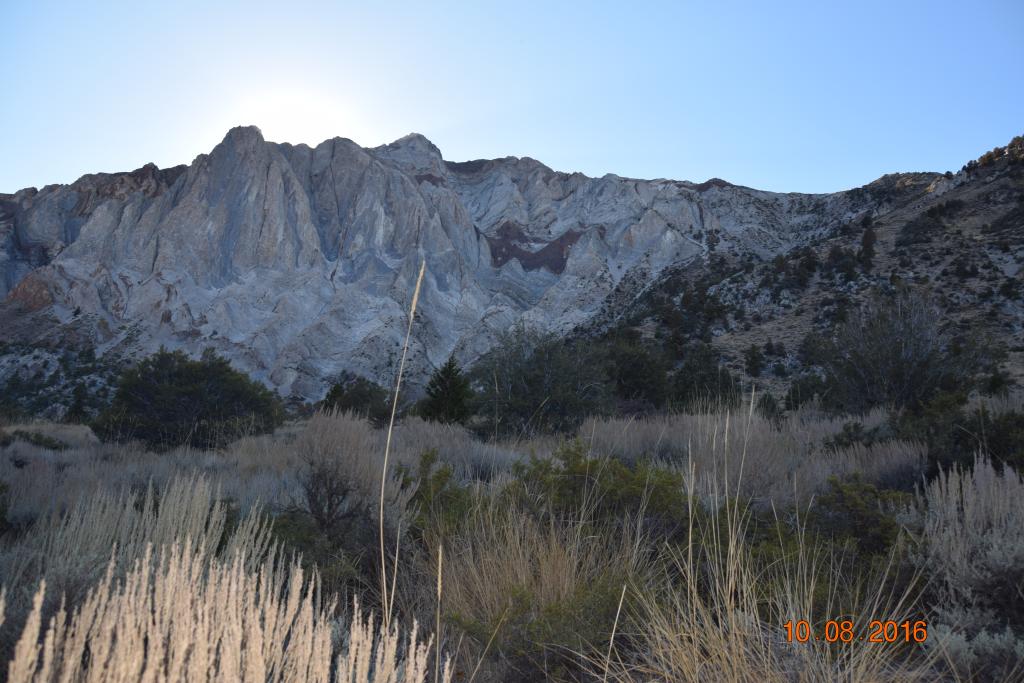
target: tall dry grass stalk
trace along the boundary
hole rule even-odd
[[[248,569],[245,551],[234,552],[223,560],[211,559],[204,548],[176,543],[158,557],[149,549],[122,581],[115,578],[113,562],[102,581],[90,591],[80,606],[70,612],[62,606],[42,633],[44,585],[36,592],[31,613],[7,670],[10,683],[46,683],[60,681],[98,683],[189,680],[382,683],[399,680],[409,683],[425,682],[431,641],[420,642],[415,624],[404,642],[396,629],[375,629],[372,615],[364,618],[357,604],[343,644],[335,648],[330,615],[333,605],[319,601],[316,576],[306,579],[298,562],[287,565],[271,555],[255,571]],[[448,681],[451,673],[446,662],[439,680]]]
[[[397,375],[385,445],[380,488],[379,521],[379,533],[381,568],[381,583],[382,609],[385,628],[390,626],[393,604],[394,588],[389,591],[385,541],[384,516],[385,494],[386,485],[388,478],[388,464],[390,453],[392,437],[399,399],[401,383],[415,315],[425,270],[425,258],[421,263],[410,307],[408,326]]]

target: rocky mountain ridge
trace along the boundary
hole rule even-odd
[[[313,147],[267,142],[256,127],[233,128],[220,144],[187,165],[162,170],[150,165],[129,173],[88,175],[69,185],[54,185],[0,196],[0,322],[13,340],[40,345],[90,347],[103,359],[131,359],[165,346],[194,352],[210,346],[285,395],[312,400],[320,398],[334,375],[347,370],[390,385],[408,318],[407,308],[421,260],[427,270],[416,318],[408,368],[415,384],[452,354],[469,364],[492,345],[496,336],[518,322],[560,334],[612,320],[668,271],[714,259],[764,261],[820,239],[866,215],[882,216],[916,197],[936,197],[969,180],[965,172],[949,177],[936,173],[891,175],[861,189],[822,195],[764,192],[714,179],[704,183],[559,173],[528,157],[449,163],[426,137],[414,134],[369,150],[338,137]]]

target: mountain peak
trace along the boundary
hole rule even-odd
[[[440,169],[443,163],[442,154],[438,147],[422,134],[416,133],[410,133],[388,144],[377,147],[372,151],[380,156],[403,165],[416,169],[428,169],[435,170]]]
[[[221,144],[230,144],[234,146],[243,146],[247,147],[259,144],[265,141],[261,129],[254,125],[240,125],[232,128],[227,132]]]

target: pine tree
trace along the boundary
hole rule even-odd
[[[873,258],[875,254],[875,244],[877,240],[877,236],[870,223],[865,226],[861,241],[861,247],[859,257],[863,267],[867,271],[871,269],[873,264]]]
[[[472,391],[469,381],[463,374],[452,355],[446,363],[433,374],[426,389],[427,395],[420,404],[420,415],[426,419],[446,423],[464,423],[471,414]]]
[[[748,374],[753,377],[758,377],[763,369],[764,363],[764,356],[760,348],[756,345],[752,344],[745,352],[745,368]]]

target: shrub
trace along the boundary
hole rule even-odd
[[[806,372],[792,379],[784,399],[784,405],[787,410],[794,410],[818,397],[819,399],[826,396],[829,388],[826,382],[817,374],[813,372]]]
[[[339,462],[345,455],[335,453],[333,457],[307,456],[305,466],[298,475],[299,483],[306,509],[321,531],[327,533],[336,530],[342,521],[357,516],[366,502],[345,466]]]
[[[474,366],[472,377],[478,398],[477,413],[490,422],[493,432],[513,436],[535,433],[571,431],[588,416],[607,412],[610,406],[609,384],[604,361],[596,346],[583,342],[568,342],[553,335],[540,333],[518,327],[500,338],[496,346]]]
[[[972,381],[981,364],[981,349],[958,346],[940,323],[942,318],[935,304],[922,293],[901,289],[892,296],[877,296],[868,305],[853,312],[847,322],[838,327],[832,340],[826,340],[817,352],[817,360],[825,373],[832,405],[856,414],[876,406],[917,407],[941,389],[959,387]]]
[[[415,479],[406,468],[403,474],[405,486],[414,485],[415,492],[410,501],[410,505],[415,511],[415,517],[413,521],[414,530],[421,535],[428,534],[434,537],[443,537],[455,531],[467,519],[473,499],[469,487],[461,484],[454,478],[454,469],[448,463],[440,464],[437,449],[430,449],[422,453]]]
[[[856,267],[858,262],[857,257],[853,251],[844,248],[838,245],[834,245],[830,250],[827,256],[823,269],[826,273],[839,274],[846,280],[852,280],[856,278]]]
[[[345,371],[332,386],[322,402],[322,409],[328,412],[349,412],[365,418],[378,425],[386,424],[390,417],[389,391],[365,378]]]
[[[442,367],[433,374],[426,388],[426,396],[418,405],[418,413],[425,419],[445,423],[463,423],[471,416],[473,394],[469,380],[463,374],[452,355]]]
[[[711,346],[702,342],[687,345],[683,355],[684,361],[673,377],[673,398],[678,405],[689,409],[706,400],[725,407],[735,407],[739,403],[741,391],[739,384],[721,363],[719,355]]]
[[[665,404],[668,396],[668,379],[669,365],[661,350],[646,348],[640,340],[638,334],[633,336],[618,336],[607,345],[608,373],[613,384],[616,397],[628,407],[632,405],[638,405],[642,408],[659,408]]]
[[[829,478],[829,490],[817,498],[811,512],[810,525],[816,532],[839,542],[852,541],[860,553],[867,555],[877,555],[886,553],[896,541],[901,529],[893,512],[901,505],[905,507],[910,501],[906,494],[888,491],[879,491],[877,487],[864,481],[858,474],[844,481],[834,476]]]
[[[645,542],[630,526],[610,530],[577,520],[538,520],[530,515],[502,505],[501,501],[484,501],[473,508],[460,533],[444,539],[442,611],[445,619],[464,634],[470,668],[486,649],[499,671],[488,676],[486,680],[542,681],[579,681],[586,661],[608,645],[624,584],[643,584]]]
[[[744,360],[746,373],[753,377],[759,377],[764,367],[765,362],[764,355],[761,350],[756,344],[752,344],[744,353]]]
[[[577,439],[557,447],[550,458],[532,458],[524,463],[518,463],[512,468],[516,478],[515,486],[540,495],[539,501],[547,508],[534,512],[578,518],[582,515],[607,522],[612,522],[643,511],[648,524],[659,528],[663,534],[670,535],[686,518],[687,502],[684,489],[684,479],[680,472],[655,466],[643,460],[631,466],[612,458],[590,456],[581,440]]]
[[[270,432],[282,422],[283,412],[278,398],[265,387],[232,368],[227,360],[207,349],[199,360],[191,360],[182,352],[161,350],[122,374],[112,404],[94,421],[93,428],[101,438],[111,440],[138,439],[157,450],[182,445],[204,448],[220,447],[244,434]]]
[[[875,245],[877,241],[877,236],[869,221],[865,225],[861,240],[861,247],[858,254],[858,258],[865,270],[868,271],[872,268],[875,251]]]
[[[977,680],[1020,680],[1022,656],[1024,652],[1024,572],[1024,482],[1017,473],[1006,468],[1001,472],[986,459],[978,458],[971,468],[956,467],[939,475],[918,498],[918,509],[923,518],[923,548],[916,561],[930,577],[932,615],[927,644],[943,653],[960,676]]]
[[[783,415],[783,410],[778,400],[770,393],[763,393],[757,400],[757,410],[762,416],[776,423],[782,419]]]

